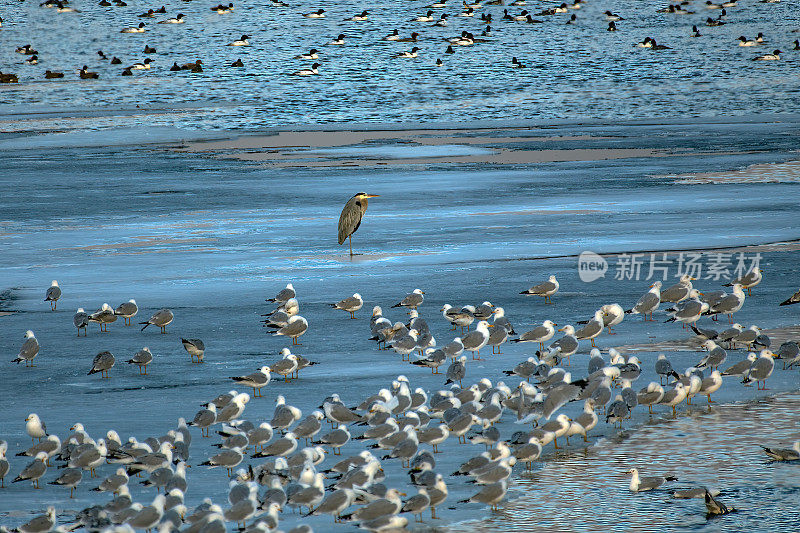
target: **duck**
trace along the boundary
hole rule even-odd
[[[567,4],[563,3],[553,9],[554,13],[559,14],[563,13],[567,13],[569,8]]]
[[[180,67],[181,70],[192,70],[192,71],[196,69],[201,68],[202,62],[202,60],[198,59],[197,61],[193,62],[189,62],[182,65]]]
[[[457,15],[460,17],[474,17],[474,9],[472,8],[468,8]]]
[[[713,3],[711,0],[707,0],[705,3],[705,7],[708,9],[722,9],[722,5]]]
[[[781,51],[777,49],[770,54],[767,54],[753,58],[753,60],[766,61],[771,61],[780,60],[780,57]]]
[[[299,76],[319,75],[318,68],[322,65],[318,63],[314,63],[310,69],[302,69],[294,72],[290,75]]]
[[[110,64],[114,65],[118,64],[122,64],[122,61],[117,57],[115,56],[114,55],[110,61]]]
[[[148,9],[148,11],[140,14],[139,13],[138,17],[143,18],[151,18],[155,17],[156,13],[153,9]]]
[[[611,21],[610,23],[609,21],[608,27],[606,31],[611,32],[619,31],[618,30],[615,23],[616,22]]]
[[[459,46],[469,46],[474,44],[475,42],[474,37],[471,33],[467,33],[466,35],[456,40],[453,44],[455,44]]]
[[[712,27],[720,26],[726,24],[726,22],[717,19],[717,20],[708,17],[706,21],[706,25]]]
[[[413,22],[433,22],[434,20],[433,14],[434,12],[432,10],[428,10],[426,15],[420,15],[410,20]]]
[[[757,44],[754,40],[748,40],[745,36],[741,36],[737,39],[741,42],[737,45],[741,47],[745,47],[758,46],[758,42]]]
[[[582,4],[581,0],[575,0],[575,2],[567,7],[574,10],[579,9],[581,9],[582,5]]]
[[[38,55],[33,55],[28,57],[29,58],[25,60],[25,63],[30,65],[34,65],[38,64]]]
[[[543,23],[543,21],[538,19],[534,19],[530,14],[528,14],[524,22],[531,24],[534,23]]]
[[[176,72],[182,70],[180,66],[175,62],[174,61],[173,66],[168,69],[172,72]]]
[[[449,54],[455,54],[455,50],[453,49],[452,45],[448,45],[448,46],[444,53]]]
[[[397,42],[417,42],[418,37],[420,33],[414,32],[412,32],[410,36],[411,37],[401,38],[397,39]]]
[[[98,73],[94,72],[89,72],[88,70],[88,66],[84,65],[82,69],[79,72],[79,77],[82,79],[98,79],[99,77]]]
[[[241,59],[242,58],[239,58],[231,64],[231,67],[244,67],[244,65]]]
[[[111,2],[110,2],[106,0],[101,0],[99,3],[99,5],[104,7],[108,7],[112,5]]]
[[[492,14],[490,13],[486,14],[482,14],[480,18],[480,19],[482,22],[491,23],[492,21]]]
[[[766,40],[764,38],[763,33],[759,32],[756,37],[755,40],[758,44],[765,44],[766,42]]]
[[[319,58],[318,53],[319,52],[317,49],[313,48],[308,53],[304,54],[300,54],[296,56],[294,56],[294,59],[313,60],[315,60]]]
[[[367,10],[365,10],[358,14],[353,16],[347,19],[344,20],[348,21],[364,21],[368,20],[369,14]]]
[[[626,20],[619,15],[607,10],[607,11],[604,12],[606,20],[609,21],[614,22],[624,20]]]
[[[800,40],[798,40],[796,39],[793,44],[793,50],[800,50]]]
[[[38,52],[32,48],[31,44],[26,44],[26,45],[18,47],[14,50],[18,53],[26,55],[34,55],[38,54]]]
[[[444,13],[439,17],[441,18],[432,25],[437,26],[443,27],[448,25],[447,18],[448,18],[448,14]]]
[[[324,9],[320,9],[315,12],[312,12],[303,14],[304,17],[309,18],[325,18],[325,11]]]
[[[128,27],[121,30],[120,33],[143,33],[146,31],[145,28],[145,23],[141,22],[137,27]]]
[[[155,47],[151,47],[148,45],[146,45],[144,49],[144,53],[147,54],[153,54],[157,53],[157,51]]]
[[[522,10],[518,15],[513,16],[513,20],[516,21],[525,21],[530,13],[526,10]]]
[[[48,79],[64,78],[64,75],[62,72],[55,72],[48,70],[46,70],[45,74],[45,78]]]
[[[429,5],[424,7],[437,9],[438,8],[442,8],[446,7],[446,0],[435,0],[434,2]]]
[[[160,14],[166,14],[166,7],[162,5],[159,9],[155,10],[155,13]]]
[[[132,76],[132,67],[128,67],[124,69],[123,68],[122,76]]]
[[[345,34],[339,34],[335,39],[328,43],[330,45],[341,46],[345,44]]]
[[[565,24],[574,24],[577,22],[577,18],[575,14],[572,14],[570,18]]]
[[[692,28],[692,33],[691,37],[700,37],[701,35],[696,25],[693,25]]]
[[[97,52],[97,56],[98,54],[100,60],[107,60],[109,59],[102,50],[100,50]]]
[[[514,19],[514,17],[513,16],[509,14],[507,9],[504,9],[503,12],[504,13],[502,17],[501,16],[501,20],[509,21],[513,21]]]
[[[437,58],[436,62],[436,66],[439,67],[443,66],[443,61],[439,58]]]
[[[149,58],[145,58],[143,62],[136,63],[127,68],[129,69],[140,70],[148,70],[152,67],[149,66],[152,61],[153,60]]]
[[[671,47],[665,45],[657,44],[655,40],[651,38],[651,44],[652,44],[651,48],[654,50],[662,50],[671,49]]]
[[[66,6],[61,2],[57,2],[56,5],[56,11],[59,13],[63,13],[80,12],[80,11],[71,7],[67,6]]]
[[[491,26],[489,26],[487,25],[485,29],[481,32],[481,36],[491,36]]]
[[[0,72],[0,83],[18,83],[18,78],[16,74],[12,73],[6,73]]]
[[[290,7],[289,4],[286,3],[281,0],[271,0],[272,4],[277,7]]]
[[[185,22],[184,17],[185,15],[182,13],[178,13],[175,18],[170,18],[165,20],[159,21],[158,24],[180,24]]]
[[[234,10],[234,6],[233,3],[229,3],[227,6],[220,4],[214,7],[210,8],[212,12],[213,11],[219,14],[225,14],[230,13]]]
[[[390,34],[385,36],[382,40],[391,41],[397,41],[400,39],[399,30],[395,29]]]
[[[242,35],[240,39],[234,41],[228,44],[228,46],[248,46],[250,45],[248,41],[249,36],[245,34],[246,35]]]
[[[512,68],[525,68],[525,65],[520,62],[516,57],[512,57],[511,64],[512,62]]]
[[[404,51],[399,53],[394,56],[396,58],[414,58],[418,57],[418,51],[420,50],[419,48],[415,46],[409,51]]]

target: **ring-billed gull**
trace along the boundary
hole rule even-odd
[[[559,283],[556,279],[556,275],[550,275],[547,281],[533,286],[527,290],[520,293],[526,295],[534,295],[544,297],[547,304],[552,304],[552,300],[551,298],[559,289]]]
[[[663,399],[665,392],[661,384],[654,382],[650,382],[647,386],[641,389],[637,395],[637,402],[642,405],[647,405],[650,414],[652,414],[652,405],[659,403]]]
[[[183,346],[190,357],[192,363],[204,363],[204,353],[205,349],[204,342],[200,339],[188,339],[182,338],[181,341]]]
[[[760,352],[758,359],[751,365],[749,370],[745,372],[742,382],[747,386],[754,381],[757,381],[757,390],[766,390],[766,379],[770,377],[774,369],[774,354],[769,350],[765,349]]]
[[[456,358],[460,356],[464,349],[463,343],[460,337],[455,337],[451,342],[445,345],[442,349],[447,355],[451,360],[455,360]]]
[[[735,283],[733,286],[732,294],[726,294],[717,300],[704,314],[711,315],[715,319],[717,314],[727,314],[731,323],[733,322],[733,314],[739,311],[745,303],[745,295],[741,284]]]
[[[681,383],[679,382],[675,384],[673,389],[667,390],[659,403],[672,407],[673,416],[676,416],[676,406],[688,397],[688,389]]]
[[[752,349],[753,345],[756,341],[758,337],[761,333],[761,328],[755,325],[752,325],[748,328],[743,330],[734,338],[732,342],[743,344],[749,348],[747,349]]]
[[[690,297],[690,292],[693,287],[692,282],[693,278],[687,274],[683,274],[678,282],[674,285],[660,292],[660,302],[668,302],[677,303]]]
[[[433,374],[439,374],[438,369],[447,359],[446,353],[441,349],[437,349],[429,348],[426,352],[426,357],[411,362],[414,365],[431,368]]]
[[[31,413],[26,418],[26,431],[33,441],[35,440],[41,442],[42,438],[48,436],[45,424],[36,413]]]
[[[640,477],[639,472],[637,468],[632,468],[626,472],[631,475],[631,480],[629,486],[629,490],[632,492],[640,492],[653,490],[658,488],[668,481],[674,481],[678,479],[673,476],[663,476]]]
[[[220,409],[217,413],[217,422],[229,422],[240,417],[250,399],[250,395],[246,393],[237,393],[229,403]]]
[[[544,343],[553,337],[555,331],[554,326],[558,325],[550,320],[545,320],[542,325],[524,333],[517,339],[512,339],[512,342],[534,342],[539,343],[541,350],[544,350]]]
[[[466,371],[466,356],[461,356],[458,360],[451,363],[446,372],[447,380],[444,385],[457,382],[461,385],[461,380],[465,377]]]
[[[359,293],[355,293],[350,297],[345,298],[339,302],[330,304],[335,309],[343,310],[351,314],[351,320],[356,318],[354,313],[363,307],[363,299]]]
[[[148,530],[154,527],[161,519],[164,513],[164,507],[166,496],[162,494],[158,494],[151,504],[142,508],[139,512],[129,518],[126,523],[135,529],[139,529]]]
[[[120,487],[127,484],[129,480],[129,478],[124,468],[118,468],[115,473],[103,480],[98,487],[90,489],[91,491],[104,492],[102,491],[116,493],[120,488]]]
[[[355,499],[355,494],[353,490],[349,488],[343,488],[332,491],[319,505],[304,515],[304,517],[317,514],[329,514],[333,516],[336,523],[340,522],[340,515],[345,509],[351,505]]]
[[[91,368],[87,375],[90,375],[96,373],[101,373],[101,378],[109,378],[108,371],[115,365],[115,359],[112,353],[108,351],[102,351],[94,357]]]
[[[411,293],[407,294],[400,302],[392,306],[392,308],[401,307],[406,307],[410,309],[416,309],[423,303],[424,299],[424,292],[420,289],[414,289]]]
[[[281,304],[287,301],[296,297],[296,292],[294,288],[292,283],[288,283],[285,288],[278,292],[278,293],[275,297],[266,299],[267,302],[275,302]]]
[[[40,346],[32,330],[27,330],[24,336],[25,340],[16,358],[11,361],[17,363],[25,361],[26,366],[34,366],[33,360],[39,352]]]
[[[401,508],[401,512],[405,512],[412,513],[418,522],[422,522],[422,514],[429,508],[431,501],[426,489],[424,487],[420,487],[417,494],[411,497],[403,503],[403,507]]]
[[[87,328],[89,321],[89,316],[83,308],[78,308],[76,312],[73,317],[73,324],[78,330],[78,337],[79,335],[82,328],[85,336],[87,333]]]
[[[667,356],[660,353],[655,363],[655,371],[659,376],[660,382],[663,386],[663,378],[671,376],[677,376],[677,373],[674,371],[670,361],[665,357]]]
[[[232,475],[233,469],[240,464],[243,458],[242,448],[234,447],[236,448],[226,449],[199,464],[202,466],[219,467],[223,467],[227,469],[229,475]]]
[[[89,321],[99,323],[101,332],[108,332],[108,324],[115,322],[117,318],[113,310],[108,303],[104,303],[100,309],[89,315]]]
[[[704,311],[704,304],[699,299],[701,292],[695,289],[690,289],[687,300],[680,305],[674,307],[670,318],[664,322],[680,322],[684,325],[696,323]]]
[[[712,403],[711,395],[721,387],[723,382],[721,374],[718,370],[714,370],[709,377],[707,377],[702,380],[700,389],[698,394],[707,395],[708,403]]]
[[[541,431],[552,433],[553,437],[554,447],[558,450],[557,438],[565,435],[569,428],[572,420],[566,414],[559,414],[556,419],[548,422],[541,427]]]
[[[298,368],[298,357],[290,352],[283,355],[283,357],[275,363],[270,366],[270,370],[276,374],[283,376],[286,383],[288,383],[294,373]]]
[[[325,415],[320,411],[314,411],[296,426],[294,430],[295,435],[299,438],[304,438],[307,445],[309,439],[314,437],[321,429],[322,425],[321,422]]]
[[[298,338],[306,332],[308,328],[308,323],[306,319],[298,314],[289,319],[286,325],[275,331],[274,336],[287,336],[292,338],[292,345],[299,345]]]
[[[216,422],[216,405],[210,401],[206,407],[198,412],[189,424],[191,426],[199,427],[201,430],[201,435],[208,438],[209,427]]]
[[[272,419],[270,423],[273,428],[281,430],[285,430],[295,422],[299,420],[302,416],[302,411],[296,407],[286,404],[285,396],[279,395],[276,399],[276,404]]]
[[[398,513],[402,507],[402,503],[401,496],[406,495],[393,487],[387,491],[385,497],[373,501],[357,509],[351,513],[341,516],[345,520],[362,520],[360,521],[373,520],[385,516],[394,515]]]
[[[138,307],[134,299],[130,299],[129,301],[121,304],[114,310],[114,314],[118,316],[122,316],[124,320],[124,324],[127,326],[131,326],[131,318],[138,313]]]
[[[52,530],[56,523],[56,512],[54,506],[48,506],[45,514],[37,516],[32,519],[28,522],[18,527],[17,530],[21,533],[46,533]]]
[[[262,397],[261,393],[261,389],[271,381],[270,368],[268,365],[264,365],[257,371],[247,375],[239,376],[232,376],[231,379],[246,386],[253,388],[253,397]]]
[[[748,296],[751,295],[751,288],[759,284],[763,278],[763,270],[758,268],[753,268],[745,274],[729,283],[725,284],[725,286],[733,286],[739,283],[743,288],[747,289]]]
[[[719,346],[712,340],[706,340],[702,345],[709,353],[694,367],[699,368],[710,367],[714,370],[726,361],[727,353],[723,348]]]
[[[12,482],[13,483],[21,481],[30,480],[33,484],[34,488],[39,488],[38,480],[44,475],[47,470],[46,459],[47,461],[47,453],[43,452],[39,452],[36,456],[34,460],[25,467]]]
[[[497,510],[497,506],[503,499],[507,493],[508,485],[506,480],[484,486],[482,490],[470,497],[459,501],[459,503],[468,503],[473,502],[486,504],[491,506],[492,510]]]
[[[0,488],[4,488],[4,478],[8,473],[10,469],[10,464],[6,457],[7,447],[8,449],[8,444],[6,441],[0,440]]]
[[[167,308],[162,308],[155,313],[145,322],[139,322],[144,325],[142,329],[143,332],[150,324],[160,327],[162,335],[166,333],[166,326],[172,322],[174,318],[173,312]]]
[[[473,360],[481,360],[479,352],[488,342],[490,334],[488,328],[494,326],[485,321],[480,321],[474,331],[468,333],[460,339],[464,347],[464,350],[472,352]]]
[[[316,442],[313,444],[323,444],[333,448],[333,455],[340,455],[340,451],[341,447],[348,443],[350,439],[350,434],[347,426],[342,424],[337,428],[324,435]]]
[[[73,498],[74,489],[82,481],[82,471],[78,469],[69,468],[63,471],[60,476],[54,480],[48,483],[48,484],[64,486],[70,488],[70,498]]]
[[[661,302],[661,291],[662,281],[657,281],[650,286],[650,290],[641,297],[633,307],[624,312],[628,314],[642,314],[644,320],[647,320],[647,314],[650,313],[650,320],[653,320],[652,314],[658,307]]]
[[[603,315],[602,311],[597,310],[592,319],[589,320],[585,326],[575,332],[575,338],[579,340],[590,340],[592,347],[597,347],[594,340],[604,329]]]
[[[51,304],[51,310],[55,311],[57,306],[57,301],[61,296],[62,292],[57,281],[52,279],[51,286],[47,289],[44,301],[49,301]]]
[[[133,364],[137,365],[139,369],[139,373],[143,375],[147,375],[147,366],[151,363],[153,359],[153,355],[148,347],[145,347],[135,353],[130,360],[126,361],[129,364]]]

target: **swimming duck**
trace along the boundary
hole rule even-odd
[[[84,65],[82,69],[79,72],[79,77],[82,79],[98,79],[99,77],[98,73],[94,72],[89,72],[88,70],[88,66]]]
[[[62,72],[53,72],[49,70],[46,70],[45,74],[45,78],[48,79],[64,78],[64,75]]]
[[[148,45],[146,45],[144,49],[144,53],[147,54],[153,54],[157,53],[157,51],[155,47],[151,47]]]
[[[179,13],[175,16],[177,17],[167,19],[162,21],[159,21],[158,24],[180,24],[185,22],[184,19],[184,14],[180,13]]]
[[[321,65],[318,63],[314,63],[310,69],[302,69],[294,72],[290,75],[301,76],[319,75],[318,69]]]
[[[249,36],[245,34],[246,35],[242,35],[240,39],[234,41],[228,44],[228,46],[248,46],[250,45],[248,41]]]
[[[767,54],[753,58],[753,60],[766,61],[772,61],[779,60],[780,58],[781,51],[777,49],[770,54]]]
[[[315,12],[312,12],[303,14],[304,17],[309,18],[325,18],[325,11],[324,9],[320,9]]]
[[[418,16],[415,18],[411,19],[412,22],[432,22],[434,21],[433,12],[432,10],[428,10],[426,15],[422,15]]]
[[[231,64],[231,67],[244,67],[244,65],[241,59],[242,58],[239,58]]]
[[[129,69],[140,70],[148,70],[152,67],[149,66],[152,61],[153,60],[149,58],[145,58],[143,62],[136,63],[127,68]]]
[[[339,34],[336,39],[335,39],[328,43],[329,45],[333,45],[340,46],[345,44],[345,34]]]
[[[145,31],[145,23],[141,22],[137,27],[128,27],[121,30],[120,33],[144,33]]]
[[[25,63],[30,65],[34,65],[38,64],[38,55],[33,55],[28,57],[29,58],[25,60]]]
[[[365,10],[358,14],[344,20],[351,21],[367,21],[369,16],[368,11]]]
[[[409,51],[404,51],[399,53],[394,56],[396,58],[414,58],[418,57],[418,51],[420,50],[419,48],[415,46]]]
[[[525,65],[520,62],[519,61],[516,57],[512,57],[511,64],[512,62],[512,68],[525,68]]]
[[[604,12],[606,20],[609,21],[614,22],[624,20],[626,20],[619,15],[607,10],[607,11]]]
[[[401,38],[397,39],[397,42],[417,42],[418,37],[420,33],[414,32],[412,32],[410,36],[411,37]]]
[[[306,54],[300,54],[296,56],[294,56],[294,59],[313,60],[319,59],[318,52],[320,52],[316,49],[312,49]]]

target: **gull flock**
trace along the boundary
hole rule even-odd
[[[711,396],[723,386],[765,388],[772,373],[800,366],[799,344],[789,340],[776,349],[757,325],[746,327],[732,320],[764,275],[757,269],[732,283],[730,292],[697,290],[688,276],[664,290],[658,281],[626,310],[616,303],[603,305],[585,323],[561,325],[549,319],[519,335],[503,308],[488,301],[460,307],[447,304],[429,318],[447,322],[455,337],[439,345],[422,313],[426,292],[416,288],[390,307],[406,314],[392,322],[376,304],[366,326],[356,322],[351,333],[374,341],[378,350],[395,351],[408,370],[369,396],[345,402],[339,393],[319,392],[319,409],[304,413],[279,394],[269,417],[248,410],[278,376],[286,382],[300,379],[300,371],[318,364],[295,352],[311,327],[301,314],[298,296],[291,283],[266,302],[276,307],[263,315],[263,327],[274,336],[292,338],[277,362],[226,380],[251,392],[230,389],[192,409],[165,435],[123,439],[113,428],[92,436],[80,422],[61,436],[48,430],[42,417],[33,412],[23,421],[32,446],[13,450],[0,439],[0,493],[17,483],[34,490],[63,490],[64,499],[82,490],[95,495],[96,503],[65,518],[51,506],[15,529],[23,533],[78,530],[222,532],[234,527],[250,532],[278,531],[287,513],[293,514],[290,532],[312,531],[302,518],[328,514],[332,524],[352,523],[368,531],[403,531],[428,515],[436,521],[438,508],[475,504],[497,510],[507,496],[515,470],[530,470],[551,444],[554,451],[569,445],[570,436],[587,442],[599,424],[622,428],[634,410],[660,410],[677,417],[680,405],[712,401]],[[696,365],[677,370],[663,353],[647,364],[610,347],[603,355],[595,341],[632,314],[650,320],[659,308],[702,344]],[[102,351],[86,362],[87,372],[108,380],[135,365],[142,376],[160,359],[144,346],[119,369],[111,351]],[[191,487],[187,467],[219,469],[219,483],[227,485],[227,501],[204,500],[191,508],[184,499]],[[140,310],[133,298],[115,308],[106,303],[91,315],[79,308],[72,319],[79,336],[95,323],[103,333],[122,315],[126,327]],[[473,361],[503,353],[505,342],[526,343],[533,354],[496,376],[476,374]],[[29,329],[12,363],[26,363],[23,371],[47,373],[47,356],[41,357],[39,341]],[[705,487],[694,486],[675,493],[704,500],[708,517],[736,512]],[[671,476],[642,476],[636,467],[629,469],[631,493],[652,491],[676,480]],[[520,293],[539,297],[556,308],[559,282],[553,277]],[[410,380],[414,367],[424,367],[442,376],[442,388],[427,391]],[[769,461],[800,461],[800,440],[789,447],[763,446]],[[352,321],[365,304],[357,292],[329,305]],[[207,350],[201,338],[180,340],[192,364],[204,364]],[[176,316],[167,308],[155,311],[140,330],[155,326],[164,334]],[[134,501],[129,487],[133,482],[156,489],[153,500]],[[63,290],[54,280],[44,296],[54,313]],[[461,458],[454,473],[436,467],[442,454]],[[701,317],[727,318],[730,326],[711,328],[699,324]],[[583,403],[582,413],[574,418],[560,411],[571,402]],[[651,368],[660,381],[633,384]],[[581,345],[589,349],[588,365],[575,360]],[[471,489],[469,497],[453,501],[450,491]],[[405,472],[408,483],[393,483],[395,472]],[[198,447],[205,453],[201,458],[189,454]],[[794,295],[780,305],[800,302]]]

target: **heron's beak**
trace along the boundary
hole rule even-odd
[[[363,195],[367,198],[373,198],[381,196],[379,195],[365,194],[367,195]]]

